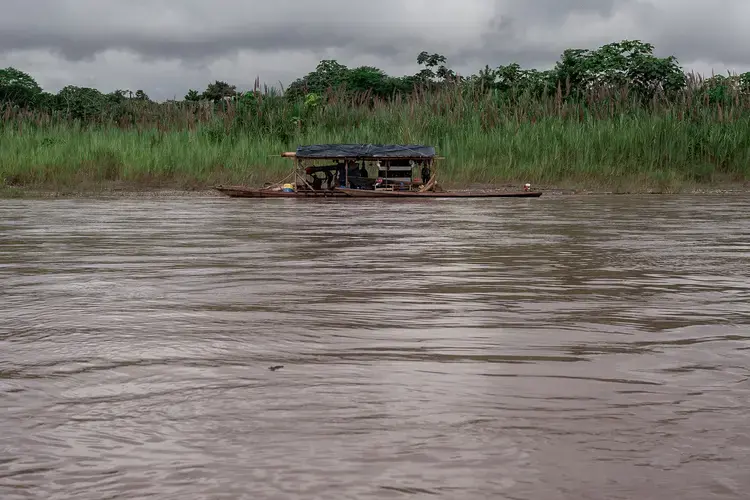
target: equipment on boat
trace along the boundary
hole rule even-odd
[[[284,152],[279,156],[293,159],[293,169],[289,176],[275,186],[259,189],[253,189],[242,186],[215,186],[216,190],[230,197],[264,198],[269,197],[292,197],[307,198],[311,197],[364,198],[475,198],[502,197],[540,197],[542,193],[531,191],[530,183],[525,184],[522,192],[445,192],[437,184],[437,161],[444,158],[436,156],[435,147],[422,145],[331,144],[299,146],[295,152]]]

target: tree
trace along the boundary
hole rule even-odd
[[[572,49],[565,50],[553,71],[554,79],[577,95],[594,86],[613,87],[621,87],[628,85],[630,89],[644,98],[649,98],[659,91],[671,94],[685,87],[686,78],[676,59],[672,56],[664,58],[656,57],[653,53],[654,49],[653,45],[636,40],[626,40],[605,45],[596,50]]]
[[[545,90],[551,91],[554,85],[551,71],[539,71],[535,69],[523,69],[518,63],[514,62],[493,69],[487,65],[476,74],[466,79],[464,83],[473,87],[486,90],[493,89],[506,94],[527,94],[537,97],[541,96]]]
[[[491,89],[496,87],[497,83],[498,71],[489,67],[489,65],[485,65],[485,67],[479,71],[477,75],[473,75],[468,78],[467,83],[473,84],[485,89]]]
[[[236,86],[230,85],[226,82],[217,80],[213,83],[209,84],[207,88],[203,93],[202,98],[215,101],[220,101],[227,97],[232,97],[236,95]]]
[[[320,82],[333,87],[336,87],[345,82],[348,72],[348,68],[344,65],[339,63],[335,60],[322,60],[317,66],[315,72],[311,75],[315,78],[319,78]]]
[[[289,98],[295,100],[303,97],[309,93],[324,94],[329,89],[337,89],[347,83],[350,71],[346,66],[341,64],[334,60],[321,60],[316,67],[315,71],[309,73],[302,78],[295,80],[287,89],[285,95]]]
[[[201,95],[197,90],[191,89],[190,89],[187,93],[184,98],[187,102],[188,101],[196,102],[201,100]]]
[[[444,81],[446,80],[455,78],[455,73],[447,67],[447,60],[445,56],[436,53],[430,54],[424,50],[417,56],[417,64],[426,66],[416,75],[418,79],[425,81],[434,81],[436,78]]]
[[[0,69],[0,102],[10,102],[21,107],[37,105],[42,93],[42,89],[34,79],[26,73],[12,67],[9,67],[4,69]]]
[[[105,105],[107,100],[106,96],[96,89],[69,85],[63,88],[56,96],[57,106],[68,114],[71,118],[78,119],[89,119],[101,116],[105,110]]]
[[[712,103],[730,103],[736,96],[750,94],[750,72],[740,74],[729,74],[728,76],[720,75],[713,76],[704,81],[702,87],[704,92]]]
[[[371,91],[375,96],[382,97],[387,97],[390,93],[392,89],[392,84],[389,77],[384,71],[374,67],[368,66],[362,66],[349,71],[346,80],[348,88],[356,92],[362,92]]]

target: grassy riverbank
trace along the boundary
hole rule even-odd
[[[291,162],[272,156],[301,144],[333,142],[418,143],[433,144],[445,159],[441,166],[440,183],[458,188],[472,184],[518,185],[528,182],[538,186],[635,192],[692,190],[697,186],[740,184],[750,180],[750,106],[738,99],[725,106],[705,102],[655,103],[642,106],[615,94],[577,103],[562,101],[559,96],[502,102],[491,94],[469,95],[462,91],[446,91],[389,101],[330,100],[324,105],[303,109],[280,98],[269,98],[249,111],[232,104],[206,112],[191,106],[175,104],[161,115],[145,114],[127,125],[105,121],[87,125],[53,116],[7,111],[0,130],[0,185],[22,189],[97,190],[114,184],[129,189],[205,189],[216,183],[258,185],[284,177]]]

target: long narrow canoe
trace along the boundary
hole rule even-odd
[[[508,197],[527,197],[536,198],[542,196],[541,192],[528,191],[510,192],[482,192],[478,191],[458,192],[430,192],[365,190],[345,188],[336,188],[332,190],[287,192],[277,190],[261,189],[252,189],[241,186],[218,186],[213,188],[229,197],[240,198],[327,198],[331,197],[342,198],[445,198],[485,198]]]

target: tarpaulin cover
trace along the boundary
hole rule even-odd
[[[367,144],[322,144],[318,145],[299,146],[296,151],[297,158],[319,158],[323,159],[334,158],[431,158],[435,156],[435,151],[434,147],[421,145],[389,145]]]

